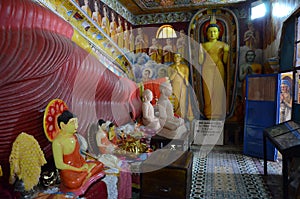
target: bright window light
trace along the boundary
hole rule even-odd
[[[266,13],[266,8],[264,3],[261,3],[261,4],[254,6],[251,8],[251,20],[259,18],[264,17]]]
[[[164,25],[160,27],[157,32],[156,37],[157,38],[161,38],[159,39],[166,38],[177,38],[177,36],[175,32],[175,31],[171,25]]]

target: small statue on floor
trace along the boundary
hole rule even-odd
[[[157,130],[161,127],[159,122],[159,118],[155,116],[154,112],[154,108],[151,103],[152,99],[153,99],[153,95],[151,91],[152,90],[146,89],[143,93],[143,97],[144,103],[143,101],[142,107],[143,119],[142,117],[143,125],[145,125],[147,127],[151,128],[155,130]]]
[[[164,82],[160,84],[160,95],[159,99],[157,103],[159,108],[159,116],[160,124],[163,128],[159,133],[160,135],[171,139],[181,137],[182,133],[184,133],[186,129],[184,125],[184,121],[182,118],[176,117],[174,115],[173,106],[169,99],[169,98],[172,94],[172,87],[170,83],[168,82]]]

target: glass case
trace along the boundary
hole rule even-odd
[[[269,128],[266,128],[265,131],[272,137],[276,137],[284,135],[289,132],[295,130],[300,130],[300,124],[294,121],[290,120]]]
[[[280,151],[285,150],[292,147],[299,146],[300,146],[300,124],[294,121],[290,121],[292,120],[285,122],[282,123],[269,128],[267,128],[264,130],[268,135],[269,138],[275,142]]]
[[[267,162],[268,148],[267,146],[270,141],[282,155],[282,180],[283,198],[289,199],[289,191],[290,179],[295,179],[294,172],[290,172],[292,171],[291,167],[297,168],[298,166],[292,160],[295,158],[300,158],[300,153],[299,155],[300,147],[300,123],[293,121],[287,121],[282,123],[265,129],[263,137],[264,147],[264,174],[267,175]]]

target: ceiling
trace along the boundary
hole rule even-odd
[[[175,12],[190,11],[196,10],[200,8],[207,7],[221,7],[226,5],[235,6],[245,2],[247,1],[245,0],[117,0],[125,7],[134,15],[148,14],[155,13]],[[247,2],[252,2],[255,0],[249,0]]]

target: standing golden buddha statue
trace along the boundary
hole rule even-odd
[[[226,113],[226,95],[225,82],[226,72],[225,68],[230,66],[227,66],[229,57],[229,45],[226,43],[218,40],[220,35],[220,27],[216,24],[216,20],[213,16],[210,22],[206,29],[206,33],[207,41],[201,44],[199,48],[199,62],[202,66],[203,88],[204,109],[204,114],[207,119],[225,119]]]

